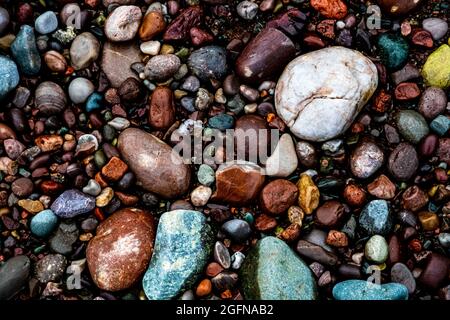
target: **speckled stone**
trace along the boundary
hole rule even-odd
[[[443,44],[432,53],[428,57],[422,69],[422,75],[427,86],[435,86],[444,89],[450,87],[450,65],[448,62],[450,58],[450,46],[446,44]]]
[[[11,46],[11,51],[17,64],[18,64],[20,71],[26,75],[30,75],[31,76],[36,75],[39,73],[41,66],[41,59],[36,45],[36,41],[33,28],[27,25],[22,25],[19,32]]]
[[[47,209],[47,210],[42,211],[33,217],[30,224],[30,229],[33,234],[39,237],[45,237],[49,236],[56,227],[58,222],[58,217],[54,214],[52,210]]]
[[[240,274],[243,292],[246,299],[261,300],[315,300],[317,297],[316,284],[311,271],[301,258],[294,253],[285,242],[274,237],[268,236],[259,241],[256,246],[251,249],[241,267]]]
[[[337,300],[408,300],[408,289],[404,285],[396,283],[389,283],[381,285],[375,284],[362,280],[347,280],[336,284],[333,288],[333,297]]]
[[[3,100],[9,92],[13,90],[18,84],[20,79],[18,69],[15,63],[10,59],[4,56],[0,55],[0,100]]]
[[[188,61],[188,65],[191,70],[196,76],[205,81],[212,79],[219,80],[225,76],[227,71],[227,66],[226,51],[224,48],[217,46],[206,46],[194,51],[193,51],[189,57]]]
[[[373,235],[367,242],[365,246],[365,255],[368,260],[374,262],[378,264],[384,263],[386,260],[388,256],[388,245],[386,241],[383,236],[377,235]]]
[[[450,128],[450,118],[446,116],[442,115],[440,115],[434,119],[433,120],[430,124],[430,128],[437,134],[440,136],[444,136],[448,131]]]
[[[211,253],[213,245],[213,234],[210,227],[207,223],[204,215],[198,211],[184,210],[174,210],[163,214],[159,221],[156,237],[153,255],[148,269],[144,276],[142,284],[146,295],[150,300],[167,300],[175,298],[187,289],[191,287],[202,273]]]
[[[95,198],[91,196],[85,194],[75,189],[71,189],[64,192],[55,200],[51,206],[51,210],[58,216],[64,218],[70,218],[89,212],[95,208]]]
[[[408,58],[409,46],[406,40],[400,35],[387,33],[384,33],[379,36],[377,43],[380,54],[380,58],[383,64],[389,69],[394,70],[398,70],[404,66]]]
[[[371,235],[378,234],[385,235],[389,233],[393,225],[392,218],[390,214],[389,206],[387,201],[383,200],[374,200],[369,202],[362,211],[359,218],[359,223],[362,230],[367,234]]]
[[[58,20],[56,14],[52,11],[47,11],[40,15],[35,21],[35,28],[37,32],[43,34],[47,34],[52,32],[56,30],[58,26]]]
[[[413,110],[402,110],[396,115],[397,124],[399,131],[404,138],[414,144],[418,143],[424,137],[429,133],[429,130],[427,122],[421,114]]]

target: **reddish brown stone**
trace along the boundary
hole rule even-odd
[[[332,246],[337,247],[344,247],[348,246],[348,238],[346,234],[342,232],[334,230],[330,230],[328,234],[326,239],[326,243]]]
[[[398,17],[399,16],[405,15],[417,7],[421,1],[422,0],[377,0],[378,3],[384,12],[392,16]]]
[[[195,27],[194,27],[190,29],[190,36],[192,44],[196,46],[200,46],[213,42],[214,38],[211,34],[199,28]]]
[[[256,155],[260,155],[260,150],[266,150],[270,142],[270,133],[265,119],[260,116],[252,114],[245,115],[238,118],[235,125],[235,134],[234,138],[237,157],[238,160],[245,160],[250,161],[249,156],[249,151],[256,146]],[[256,142],[254,138],[249,138],[253,136],[256,138]],[[252,160],[256,161],[257,159]],[[246,138],[246,136],[250,137]]]
[[[136,205],[139,201],[139,197],[138,197],[134,195],[126,194],[122,192],[118,191],[115,191],[114,194],[121,202],[124,206],[132,206]]]
[[[395,97],[397,100],[404,101],[415,99],[419,97],[421,93],[421,92],[416,83],[407,82],[403,82],[398,85],[395,89]]]
[[[394,183],[392,183],[388,177],[384,175],[381,175],[378,177],[371,183],[367,186],[367,189],[370,194],[378,198],[382,199],[386,199],[386,200],[394,198],[396,190],[396,187]]]
[[[338,227],[341,223],[346,214],[344,205],[336,200],[331,200],[326,202],[321,206],[317,210],[315,216],[315,222],[319,225],[324,227],[333,228]]]
[[[435,290],[439,288],[444,282],[448,278],[450,263],[448,258],[442,255],[436,253],[432,253],[429,257],[426,266],[418,280],[419,280],[420,284],[430,289]]]
[[[343,1],[339,0],[311,0],[311,5],[315,10],[319,11],[320,14],[327,18],[334,19],[343,19],[347,14],[347,7],[345,3]]]
[[[414,44],[418,46],[429,48],[432,48],[434,44],[433,41],[432,35],[428,31],[421,29],[417,29],[412,33],[412,37],[411,39]]]
[[[430,134],[425,137],[420,143],[419,150],[421,155],[425,157],[429,157],[433,155],[435,151],[438,144],[439,139],[437,135],[433,134]]]
[[[273,229],[277,226],[277,222],[276,219],[268,215],[264,214],[261,214],[256,218],[255,223],[254,225],[257,231],[265,232]]]
[[[162,130],[166,129],[172,125],[175,121],[175,110],[173,94],[171,89],[167,87],[157,87],[153,92],[151,96],[150,104],[149,109],[149,124],[153,127],[158,130]]]
[[[201,8],[197,6],[193,6],[184,10],[170,23],[165,32],[163,38],[164,41],[178,41],[187,40],[189,36],[189,32],[192,27],[196,27],[201,23],[203,12]]]
[[[160,11],[151,11],[147,14],[146,14],[139,29],[139,36],[142,41],[147,41],[152,39],[156,36],[164,31],[166,24],[163,16]]]
[[[196,289],[196,295],[200,297],[202,297],[206,296],[210,294],[212,290],[212,284],[210,280],[208,279],[203,279],[199,284]]]
[[[316,31],[325,37],[330,39],[334,39],[335,37],[335,32],[334,28],[336,20],[335,22],[335,20],[325,19],[327,20],[322,20],[316,27]]]
[[[308,47],[314,49],[320,49],[325,47],[326,45],[324,41],[318,36],[314,35],[308,35],[303,38],[303,43]]]
[[[107,179],[111,181],[117,181],[121,179],[126,172],[127,172],[128,168],[127,164],[120,159],[116,157],[112,157],[109,161],[102,169],[102,175]]]
[[[389,254],[388,255],[388,263],[391,265],[402,261],[402,256],[401,243],[398,237],[394,234],[389,238],[388,245]]]
[[[211,262],[207,267],[205,272],[207,276],[212,277],[214,277],[224,270],[224,268],[219,264],[215,262]]]
[[[360,187],[354,184],[348,184],[345,188],[343,194],[343,196],[348,204],[351,206],[355,207],[359,207],[363,206],[366,201],[366,192]]]
[[[295,204],[297,200],[298,196],[298,189],[296,185],[291,182],[287,180],[282,179],[278,179],[271,182],[264,187],[261,193],[260,201],[262,209],[266,212],[273,214],[278,215],[287,211],[289,207]]]
[[[447,163],[447,165],[450,165],[450,138],[440,138],[442,139],[439,139],[438,149],[437,147],[436,155],[438,156],[439,160]]]
[[[418,187],[419,186],[414,185],[405,190],[405,191],[402,195],[402,205],[404,209],[413,211],[414,212],[419,210],[425,206],[428,202],[428,195]]]
[[[16,139],[16,135],[14,131],[8,126],[6,124],[0,123],[0,140],[12,139]]]
[[[47,195],[55,195],[59,193],[63,190],[64,190],[64,185],[60,183],[50,180],[45,180],[44,182],[43,180],[39,186],[39,187],[42,192],[43,193]]]
[[[152,253],[155,234],[154,220],[151,214],[139,209],[122,209],[112,215],[98,226],[96,236],[89,243],[86,252],[87,262],[92,279],[100,289],[110,291],[118,291],[126,289],[135,284],[146,269]]]
[[[291,223],[280,235],[281,239],[282,239],[287,242],[292,242],[296,240],[300,235],[301,230],[301,226],[295,223]]]
[[[391,107],[392,101],[392,97],[385,89],[381,89],[378,93],[373,101],[373,103],[372,108],[376,111],[382,113],[386,112]]]
[[[277,29],[281,31],[285,34],[289,36],[294,37],[298,35],[303,29],[307,20],[307,16],[302,12],[296,8],[292,8],[287,11],[279,15],[275,18],[269,21],[266,25],[267,28],[273,28]]]
[[[54,151],[60,149],[64,142],[63,138],[61,136],[57,135],[43,135],[35,139],[35,141],[36,145],[40,148],[42,152],[49,152]]]

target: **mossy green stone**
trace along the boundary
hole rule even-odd
[[[251,249],[244,262],[241,268],[240,276],[242,283],[243,292],[246,299],[257,300],[315,300],[317,296],[316,284],[311,271],[299,256],[295,254],[287,244],[278,238],[269,236],[260,240],[255,247]]]
[[[424,117],[419,113],[413,110],[401,110],[397,115],[397,124],[399,131],[404,138],[412,143],[416,144],[420,142],[429,132],[429,128],[427,123]]]
[[[437,49],[432,53],[430,54],[423,67],[422,71],[422,75],[425,81],[428,86],[435,86],[440,88],[445,89],[450,87],[450,45],[444,44]]]
[[[388,69],[393,70],[398,70],[406,64],[408,57],[409,50],[409,46],[407,42],[401,35],[386,33],[383,34],[378,37],[378,46],[379,50],[380,58],[382,62]]]

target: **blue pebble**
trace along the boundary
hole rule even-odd
[[[21,72],[27,75],[33,76],[38,74],[40,70],[41,66],[41,59],[36,45],[36,41],[34,33],[33,28],[27,25],[22,25],[19,32],[11,46],[11,51],[15,60],[18,65]]]
[[[227,114],[220,114],[210,118],[208,123],[211,128],[214,128],[219,130],[223,130],[230,129],[233,127],[234,123],[234,118],[231,116]]]
[[[41,34],[48,34],[56,30],[58,26],[58,20],[55,13],[52,11],[47,11],[39,16],[35,21],[35,30]]]
[[[376,284],[362,280],[346,280],[335,285],[332,291],[333,297],[337,300],[408,300],[408,290],[406,286],[398,283]]]
[[[52,210],[48,209],[40,212],[32,218],[30,225],[31,232],[35,235],[43,238],[49,236],[56,227],[58,222],[58,217],[54,214]]]
[[[449,117],[443,115],[439,115],[435,119],[434,118],[430,124],[430,128],[437,134],[440,136],[444,136],[448,131],[450,128],[450,118],[447,118]]]
[[[95,198],[89,195],[83,193],[76,189],[71,189],[64,192],[55,200],[51,206],[51,210],[58,216],[64,218],[72,218],[79,215],[89,212],[95,208]]]
[[[103,97],[100,93],[94,92],[88,98],[86,102],[86,111],[89,112],[96,110],[101,108],[101,104],[103,99]]]
[[[360,226],[366,234],[371,235],[379,234],[380,235],[387,235],[392,228],[393,224],[392,218],[389,211],[389,206],[386,200],[373,200],[364,207],[359,218],[359,222]]]
[[[18,84],[20,79],[18,70],[15,62],[8,58],[4,56],[0,55],[0,100],[3,100],[6,96],[11,90],[15,89]]]

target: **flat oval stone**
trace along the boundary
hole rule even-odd
[[[128,128],[121,133],[118,139],[118,148],[123,158],[135,175],[140,186],[146,190],[157,194],[165,198],[175,198],[187,192],[189,187],[191,174],[189,166],[183,163],[183,160],[177,153],[173,152],[172,148],[154,136],[144,131],[134,128]]]
[[[187,63],[193,74],[205,81],[212,79],[219,80],[225,76],[227,71],[227,66],[226,51],[224,48],[217,46],[206,46],[192,52],[188,59]]]
[[[397,180],[402,181],[406,181],[411,179],[417,170],[419,165],[419,161],[417,153],[415,149],[411,144],[407,143],[400,143],[391,153],[388,160],[388,170]]]
[[[326,141],[344,133],[354,120],[359,112],[368,101],[376,89],[378,82],[378,76],[376,66],[367,58],[360,53],[356,51],[342,47],[330,47],[305,54],[298,57],[289,63],[278,81],[275,93],[275,102],[277,113],[290,129],[293,134],[302,139],[314,141]],[[312,80],[310,74],[316,74]]]
[[[135,36],[139,28],[142,17],[142,13],[139,7],[131,5],[132,6],[119,6],[110,14],[106,20],[104,29],[106,37],[111,41],[120,42],[132,40]]]
[[[408,289],[404,285],[396,283],[389,283],[381,285],[362,280],[347,280],[336,284],[333,288],[333,297],[337,300],[408,300]]]
[[[4,56],[0,55],[0,100],[3,100],[9,92],[16,88],[20,80],[18,71],[17,66],[14,61]]]
[[[367,204],[361,212],[359,219],[359,223],[361,228],[366,234],[371,235],[377,234],[384,235],[388,234],[392,228],[393,224],[393,219],[390,213],[388,202],[385,200],[373,200]]]
[[[221,230],[233,241],[238,243],[242,243],[246,241],[250,236],[252,231],[251,230],[250,225],[245,221],[241,219],[233,219],[226,222],[222,225]]]
[[[38,17],[35,21],[35,28],[37,32],[43,34],[47,34],[52,32],[56,30],[58,26],[58,20],[55,13],[52,11],[46,11]]]
[[[429,32],[432,36],[434,40],[439,40],[444,37],[448,30],[448,24],[445,20],[438,18],[427,18],[422,21],[422,23],[423,29]]]
[[[95,283],[100,289],[110,291],[118,291],[126,289],[135,284],[146,269],[153,251],[153,244],[155,236],[155,223],[152,215],[142,210],[133,208],[128,208],[117,211],[100,224],[97,229],[96,236],[90,241],[86,251],[87,262],[91,276]]]
[[[432,119],[444,112],[447,106],[448,99],[444,90],[440,88],[433,87],[426,88],[421,97],[419,102],[419,106],[418,110],[424,117],[428,119]]]
[[[23,255],[19,255],[9,259],[0,267],[0,300],[4,300],[12,298],[23,286],[28,278],[30,271],[31,263],[29,258]]]
[[[85,194],[76,189],[71,189],[64,192],[55,200],[51,206],[51,210],[58,216],[62,218],[70,218],[89,212],[95,208],[95,198],[91,196]]]
[[[149,60],[145,67],[144,71],[145,75],[149,80],[154,81],[164,81],[170,78],[177,72],[180,67],[181,63],[180,59],[176,55],[172,54],[162,54],[153,57]]]
[[[246,299],[257,300],[313,300],[317,299],[317,293],[316,284],[311,271],[307,265],[292,251],[286,243],[272,236],[268,236],[258,241],[255,247],[251,249],[243,263],[240,270],[240,278],[242,282],[242,287],[243,293]]]
[[[41,66],[41,58],[36,45],[36,40],[33,28],[27,25],[22,25],[19,32],[16,37],[14,41],[11,45],[11,51],[17,64],[22,73],[32,76],[38,74],[40,70]]]
[[[58,222],[58,217],[54,214],[52,210],[48,209],[40,212],[32,218],[30,225],[30,229],[33,234],[39,237],[46,237],[50,235],[56,227]]]
[[[212,250],[213,242],[213,233],[203,214],[197,211],[185,210],[174,210],[163,214],[159,221],[154,248],[154,252],[147,271],[144,276],[142,283],[144,291],[149,300],[166,300],[173,299],[192,286],[198,279],[207,263]]]
[[[383,236],[377,235],[373,235],[367,242],[365,246],[365,257],[370,261],[380,264],[384,263],[388,257],[388,245],[386,241]]]
[[[408,267],[404,264],[399,262],[392,266],[390,276],[391,274],[391,281],[397,283],[403,284],[408,290],[409,294],[413,294],[416,289],[416,281]]]
[[[88,67],[93,62],[98,58],[100,51],[100,43],[97,39],[92,33],[88,32],[84,32],[77,36],[73,41],[70,48],[70,52],[71,64],[75,70],[80,70]]]
[[[396,115],[397,124],[399,131],[404,138],[410,142],[415,144],[419,143],[421,139],[428,135],[429,131],[428,125],[426,121],[422,115],[417,112],[413,110],[402,110]]]

